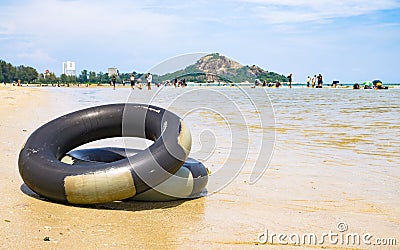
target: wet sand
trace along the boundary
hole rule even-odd
[[[317,150],[309,144],[303,146],[290,140],[297,137],[295,120],[285,119],[286,113],[277,111],[277,133],[276,148],[268,169],[255,185],[248,185],[249,167],[245,166],[235,180],[222,190],[212,195],[196,199],[171,202],[116,202],[92,206],[74,206],[50,202],[33,193],[24,184],[18,173],[18,153],[24,142],[35,129],[44,123],[65,113],[80,108],[97,105],[87,93],[87,99],[71,104],[70,95],[66,95],[61,91],[50,91],[46,88],[32,88],[0,87],[0,98],[2,106],[0,110],[0,145],[1,149],[0,164],[2,172],[0,179],[0,237],[3,249],[69,249],[73,248],[94,249],[138,249],[238,248],[259,248],[258,235],[267,229],[269,234],[275,233],[294,234],[316,233],[319,241],[321,235],[330,231],[337,232],[337,224],[344,221],[348,226],[347,233],[370,234],[377,238],[397,238],[397,247],[400,243],[400,184],[399,158],[387,156],[387,162],[380,159],[381,166],[367,164],[372,160],[343,153],[347,142],[339,141],[332,147]],[[351,246],[344,244],[331,244],[327,242],[322,246],[336,248],[367,248],[367,245]],[[394,152],[399,152],[399,143],[387,138]],[[208,166],[219,164],[218,159],[212,157],[207,161]],[[325,150],[333,151],[330,158],[318,155]],[[285,248],[292,247],[279,244],[275,238],[274,247]],[[280,123],[280,119],[291,122],[290,126]],[[395,126],[393,134],[398,134],[400,128]],[[304,248],[321,247],[305,244]],[[109,95],[118,95],[111,89]],[[178,113],[185,107],[173,110]],[[318,137],[318,131],[314,131],[314,136]],[[116,99],[108,98],[105,103]]]

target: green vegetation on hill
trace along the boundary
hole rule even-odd
[[[267,71],[257,66],[244,66],[218,53],[213,53],[200,58],[195,64],[188,66],[184,69],[171,73],[160,76],[155,76],[155,81],[160,81],[171,80],[175,78],[181,78],[182,75],[187,75],[194,74],[191,76],[185,76],[186,81],[203,82],[213,80],[217,80],[218,77],[207,79],[207,76],[198,76],[200,72],[205,74],[216,75],[220,76],[222,79],[218,79],[220,80],[228,79],[233,82],[253,82],[257,79],[261,81],[272,82],[280,81],[281,82],[287,81],[286,76]]]

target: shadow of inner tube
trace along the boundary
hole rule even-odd
[[[191,136],[189,130],[178,116],[167,110],[152,105],[130,104],[115,104],[99,106],[81,110],[61,116],[45,124],[32,133],[21,150],[18,162],[20,175],[29,188],[43,197],[59,202],[77,204],[89,204],[102,203],[130,198],[162,183],[176,173],[187,159],[191,146]],[[128,157],[111,162],[87,162],[70,165],[60,161],[67,153],[81,145],[94,141],[114,137],[137,137],[151,140],[155,142],[144,150]]]

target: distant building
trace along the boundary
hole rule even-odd
[[[51,74],[50,70],[46,69],[44,74],[43,75],[43,76],[45,79],[49,77]]]
[[[108,68],[108,75],[110,76],[114,75],[118,75],[119,73],[118,69],[116,68]]]
[[[76,76],[75,62],[69,61],[65,61],[67,62],[63,62],[62,66],[63,68],[62,73],[68,76]]]

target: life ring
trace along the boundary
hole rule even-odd
[[[189,130],[178,116],[167,110],[155,106],[142,104],[111,104],[81,110],[62,116],[51,121],[34,131],[21,150],[18,162],[20,175],[25,183],[30,189],[48,199],[63,203],[82,204],[94,204],[126,199],[134,196],[162,183],[179,170],[187,158],[191,147],[191,136]],[[71,166],[60,161],[65,154],[83,144],[102,139],[121,136],[126,137],[139,137],[155,141],[154,143],[144,150],[134,155],[112,162],[93,162]]]
[[[138,201],[170,201],[179,199],[200,197],[208,181],[208,170],[201,162],[189,157],[175,174],[162,183],[155,187],[135,196],[130,198],[130,199]],[[108,147],[104,148],[95,148],[75,150],[68,153],[60,161],[73,165],[79,164],[83,165],[92,162],[112,162],[129,157],[140,152],[142,150],[127,148]]]

